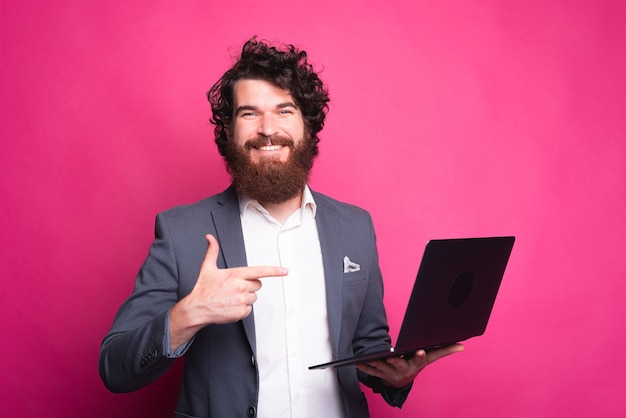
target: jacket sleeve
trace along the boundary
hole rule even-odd
[[[147,258],[138,273],[132,295],[121,305],[110,330],[102,342],[99,363],[100,376],[108,389],[114,392],[127,392],[136,390],[150,383],[166,372],[176,359],[168,357],[167,327],[169,318],[169,309],[179,300],[178,268],[165,217],[161,213],[156,218],[155,237]]]

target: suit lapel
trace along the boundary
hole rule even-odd
[[[339,232],[341,229],[336,210],[325,202],[325,199],[320,195],[314,192],[314,196],[318,210],[316,218],[324,268],[326,290],[327,310],[332,348],[334,357],[338,356],[339,345],[342,320],[342,289],[343,273],[342,254],[343,244],[341,235]]]
[[[228,268],[246,266],[247,262],[239,209],[238,199],[233,187],[231,187],[221,194],[217,201],[219,206],[212,210],[212,215],[220,248],[220,254],[218,258],[218,267],[222,268],[226,267]],[[225,265],[219,265],[221,261]]]
[[[247,260],[245,252],[245,245],[243,237],[238,198],[235,190],[233,185],[219,196],[218,203],[220,206],[212,211],[212,216],[220,248],[220,254],[218,258],[218,268],[227,268],[247,266]],[[256,338],[253,312],[242,320],[243,326],[254,356],[256,357]]]

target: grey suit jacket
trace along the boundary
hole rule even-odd
[[[224,192],[191,205],[177,207],[157,215],[155,237],[148,256],[138,274],[132,295],[124,302],[117,314],[111,329],[102,342],[100,357],[100,374],[106,386],[113,392],[126,392],[136,390],[158,378],[170,367],[175,358],[168,358],[165,335],[170,307],[191,291],[197,279],[207,246],[205,234],[214,234],[220,245],[218,268],[247,266],[237,195],[232,187]],[[328,316],[333,356],[339,358],[389,348],[390,341],[383,301],[383,288],[372,221],[368,213],[356,207],[342,203],[318,193],[313,193],[317,208],[316,220],[324,265]],[[224,325],[209,325],[198,332],[185,354],[184,370],[175,417],[235,417],[256,415],[259,380],[256,362],[256,343],[253,313],[241,321]],[[390,405],[401,406],[411,387],[399,390],[388,388],[377,379],[360,372],[354,367],[336,368],[346,417],[368,417],[366,400],[358,384],[359,380],[381,394]],[[360,271],[344,273],[343,262],[344,255],[361,266]]]

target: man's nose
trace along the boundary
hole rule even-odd
[[[259,121],[258,129],[258,133],[266,137],[270,137],[278,133],[278,126],[275,120],[271,115],[264,115]]]

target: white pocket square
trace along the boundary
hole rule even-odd
[[[343,259],[344,269],[344,273],[348,273],[353,272],[360,271],[360,265],[351,261],[347,255]]]

